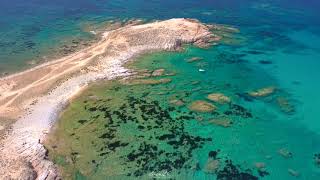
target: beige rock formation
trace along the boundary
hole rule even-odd
[[[215,118],[217,119],[213,119],[209,120],[209,123],[214,124],[218,126],[224,127],[226,128],[231,127],[233,123],[232,120],[231,120],[227,118]]]
[[[203,60],[203,58],[199,57],[193,57],[186,60],[189,64],[190,63],[198,61]]]
[[[158,70],[154,70],[152,73],[152,76],[160,76],[164,75],[165,69],[156,69]]]
[[[288,114],[293,113],[295,110],[294,106],[291,104],[290,103],[288,99],[284,97],[279,97],[275,99],[277,100],[276,101],[279,106],[281,111]]]
[[[285,158],[292,158],[293,155],[288,149],[284,148],[280,148],[282,149],[279,149],[278,153]]]
[[[192,111],[205,113],[207,112],[211,112],[215,110],[216,110],[216,106],[215,106],[212,104],[208,102],[199,100],[197,101],[192,102],[189,106],[189,109]]]
[[[257,169],[260,170],[264,169],[266,166],[267,165],[263,162],[257,162],[254,164]]]
[[[250,96],[255,97],[263,97],[268,96],[274,93],[276,89],[275,87],[271,86],[272,87],[267,87],[252,91],[248,93]]]
[[[175,106],[179,106],[177,107],[182,106],[185,104],[182,100],[178,99],[172,99],[174,100],[170,100],[169,103]]]
[[[210,94],[206,97],[210,100],[221,104],[230,103],[231,101],[231,99],[227,96],[223,95],[225,94],[219,93],[214,93]]]
[[[220,161],[218,160],[209,159],[207,162],[206,166],[205,167],[205,172],[210,173],[216,173],[219,169],[220,165]]]

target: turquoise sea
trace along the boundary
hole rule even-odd
[[[318,11],[320,4],[317,0],[304,1],[300,0],[254,0],[198,1],[186,0],[182,1],[156,0],[149,1],[135,0],[128,1],[118,0],[109,1],[105,0],[77,1],[12,0],[0,2],[0,73],[14,72],[31,66],[30,60],[43,61],[43,57],[58,53],[62,46],[68,46],[74,42],[90,41],[95,38],[87,27],[97,27],[107,21],[137,18],[149,20],[179,17],[196,18],[203,22],[225,24],[238,28],[240,32],[235,34],[227,41],[207,49],[199,49],[188,45],[183,52],[166,52],[147,55],[139,58],[129,67],[153,70],[162,68],[177,75],[162,77],[172,79],[168,84],[127,86],[114,82],[96,84],[72,103],[63,114],[52,136],[53,141],[48,144],[50,158],[64,169],[67,179],[134,179],[138,178],[181,179],[299,179],[320,180],[320,82],[320,19]],[[188,107],[196,100],[203,100],[215,105],[218,110],[208,113],[191,112]],[[231,98],[231,103],[222,104],[209,101],[206,97],[211,93],[222,93]],[[251,97],[248,92],[274,86],[275,92],[264,97]],[[220,118],[229,123],[226,128],[211,122]],[[186,62],[193,57],[202,57],[198,62]],[[184,105],[178,105],[172,105],[172,100],[181,100]],[[210,164],[218,167],[213,171],[207,170]]]

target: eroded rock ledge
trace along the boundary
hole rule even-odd
[[[187,43],[192,43],[200,47],[207,47],[212,43],[221,39],[209,30],[218,26],[210,26],[203,24],[196,20],[180,18],[140,25],[130,25],[111,31],[104,33],[101,41],[83,50],[65,57],[17,74],[0,79],[0,118],[18,119],[16,120],[6,138],[2,140],[2,145],[0,148],[0,179],[59,179],[58,171],[53,163],[46,159],[47,152],[42,143],[60,111],[68,102],[68,100],[82,89],[89,83],[101,79],[111,79],[117,77],[129,75],[131,72],[121,66],[132,57],[145,52],[167,50],[176,50],[180,49],[182,44]]]

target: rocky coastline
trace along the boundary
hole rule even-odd
[[[194,19],[185,19],[181,18],[163,21],[159,21],[142,25],[130,24],[115,30],[105,32],[100,41],[85,49],[57,60],[41,65],[26,71],[5,77],[0,79],[0,117],[3,119],[14,119],[16,120],[10,128],[6,128],[7,133],[5,137],[1,139],[0,156],[0,179],[60,179],[59,173],[55,165],[47,159],[47,151],[42,143],[57,118],[60,111],[67,105],[69,100],[83,89],[90,83],[102,79],[112,79],[129,75],[133,73],[121,65],[136,56],[151,51],[172,51],[179,50],[183,44],[189,43],[204,48],[209,46],[213,43],[218,41],[222,38],[211,31],[219,26],[212,25],[205,25]]]

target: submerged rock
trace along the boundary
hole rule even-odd
[[[254,164],[256,168],[259,175],[259,176],[263,177],[271,174],[268,172],[267,172],[265,163],[261,162],[257,162]]]
[[[288,169],[288,173],[293,176],[295,177],[299,177],[300,175],[301,174],[297,171],[292,169]]]
[[[254,164],[257,169],[260,170],[265,168],[266,167],[265,163],[261,162],[257,162]]]
[[[209,120],[209,124],[210,123],[220,126],[227,128],[231,126],[232,126],[233,123],[232,120],[231,120],[227,118],[221,118],[219,119],[213,119]]]
[[[170,100],[169,103],[176,106],[183,106],[184,104],[185,103],[181,100],[177,99],[172,99],[174,100]]]
[[[199,101],[195,101],[189,105],[189,109],[192,111],[201,112],[211,112],[215,110],[216,110],[216,106],[215,106],[212,104],[205,101],[197,100]]]
[[[288,100],[286,98],[282,97],[278,97],[276,100],[278,105],[279,105],[281,111],[288,114],[293,113],[295,110],[294,106],[290,104]]]
[[[165,69],[158,69],[156,70],[155,70],[152,72],[152,76],[163,76],[164,75]]]
[[[187,58],[186,62],[190,63],[202,60],[204,59],[200,57],[193,57],[188,59]]]
[[[210,94],[206,97],[210,100],[221,104],[230,103],[231,101],[231,99],[223,94],[221,93],[213,93],[211,94]]]
[[[35,60],[32,60],[25,62],[29,65],[33,65],[37,64],[37,61]]]
[[[122,81],[123,84],[130,85],[152,85],[163,84],[170,83],[171,81],[171,79],[167,78],[163,78],[165,79],[138,79],[128,80]]]
[[[276,89],[275,87],[271,86],[272,87],[268,87],[264,88],[249,92],[248,94],[253,97],[263,97],[268,96],[274,93]]]
[[[194,85],[200,84],[200,81],[192,81],[191,84]]]
[[[293,154],[287,149],[285,148],[283,148],[279,150],[278,153],[285,158],[292,158]]]
[[[218,170],[220,166],[220,161],[215,159],[209,159],[205,167],[205,172],[210,173],[216,173]]]

